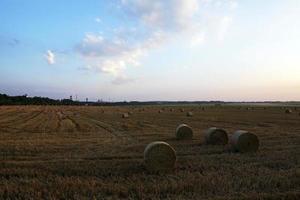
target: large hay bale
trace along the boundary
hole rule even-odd
[[[163,113],[163,110],[160,110],[157,112],[162,113]]]
[[[153,172],[165,172],[172,171],[174,168],[176,161],[176,153],[174,149],[167,143],[165,142],[157,141],[149,144],[147,146],[144,151],[144,162],[146,167],[148,171]]]
[[[179,110],[182,112],[184,112],[184,109],[182,108]]]
[[[230,140],[231,147],[234,152],[239,152],[243,153],[250,152],[255,152],[258,150],[259,146],[259,141],[258,137],[254,134],[247,131],[241,130],[239,130],[235,132],[234,133],[231,137]]]
[[[224,145],[228,143],[228,136],[226,131],[222,129],[214,127],[211,127],[205,131],[205,142],[206,144],[217,145]]]
[[[192,117],[193,116],[193,112],[189,111],[189,113],[188,111],[186,115],[189,117]]]
[[[287,114],[291,114],[292,112],[292,110],[290,109],[286,109],[285,112]]]
[[[181,140],[184,139],[192,139],[193,135],[193,131],[191,127],[185,124],[182,124],[178,126],[175,133],[177,139]]]
[[[123,113],[122,116],[122,118],[128,118],[129,116],[129,114],[127,113]]]

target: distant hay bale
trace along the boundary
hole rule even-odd
[[[259,141],[258,137],[254,134],[247,131],[239,130],[235,132],[234,133],[230,139],[230,141],[231,147],[234,152],[239,152],[243,153],[250,152],[255,152],[258,150],[259,146]]]
[[[133,115],[133,112],[131,111],[128,112],[129,115]]]
[[[228,136],[226,131],[222,129],[214,127],[211,127],[205,131],[205,142],[206,144],[215,145],[224,145],[228,143]]]
[[[168,172],[173,170],[175,166],[176,160],[176,153],[174,149],[167,143],[165,142],[158,141],[148,144],[144,151],[144,162],[147,170],[151,172]]]
[[[182,112],[186,111],[182,108],[179,110]]]
[[[174,112],[174,109],[172,108],[171,107],[170,112]]]
[[[290,109],[286,109],[285,112],[287,114],[291,114],[292,112],[292,110]]]
[[[192,117],[193,116],[193,112],[189,111],[189,113],[188,111],[186,115],[189,117]]]
[[[128,118],[129,116],[129,114],[127,113],[123,113],[122,116],[122,118]]]
[[[163,110],[160,110],[157,112],[162,113],[163,113]]]
[[[181,140],[186,139],[192,139],[193,135],[193,131],[191,127],[185,124],[182,124],[178,126],[175,133],[177,139]]]

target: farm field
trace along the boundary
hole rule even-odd
[[[284,108],[271,106],[263,107],[259,106],[248,109],[238,106],[212,106],[202,107],[196,106],[132,106],[110,107],[74,106],[0,106],[0,199],[250,199],[300,199],[300,107],[292,108],[292,113],[286,114]],[[204,139],[203,131],[211,127],[223,128],[230,134],[239,129],[246,130],[256,134],[260,141],[260,147],[257,153],[240,154],[230,152],[227,146],[221,146],[203,145]],[[143,153],[146,145],[154,141],[164,141],[173,146],[177,154],[177,161],[174,171],[166,174],[154,174],[147,171],[143,163]],[[184,123],[193,127],[194,135],[193,140],[175,140],[175,130],[178,125]],[[128,118],[122,118],[122,113],[130,112]],[[186,116],[187,111],[193,112],[193,116]]]

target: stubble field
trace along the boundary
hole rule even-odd
[[[0,199],[300,199],[300,108],[292,108],[292,114],[286,114],[281,107],[253,107],[253,109],[237,106],[200,107],[200,106],[151,106],[105,107],[79,106],[0,106]],[[260,140],[259,152],[247,154],[230,153],[227,146],[203,145],[204,138],[203,131],[210,127],[216,127],[223,128],[230,134],[239,129],[247,130],[256,134]],[[173,172],[165,174],[155,174],[147,172],[143,163],[143,152],[147,144],[153,141],[165,141],[174,147],[178,156],[176,166]],[[180,141],[175,139],[175,130],[178,124],[186,123],[192,127],[194,132],[194,139]],[[127,119],[120,116],[126,112],[132,112]],[[193,112],[192,118],[186,115],[187,110]],[[181,112],[182,107],[185,111]]]

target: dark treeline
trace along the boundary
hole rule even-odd
[[[5,94],[0,94],[0,105],[81,105],[102,106],[114,106],[112,105],[120,106],[125,105],[123,106],[130,105],[158,105],[175,104],[189,104],[210,103],[223,103],[220,101],[213,101],[209,102],[205,101],[192,101],[194,102],[188,101],[152,101],[144,102],[134,101],[126,102],[128,101],[118,102],[85,102],[75,101],[68,99],[56,100],[45,97],[28,97],[27,95],[17,96],[9,96]]]
[[[216,106],[229,105],[234,105],[238,103],[240,105],[251,103],[251,104],[256,103],[260,104],[261,103],[287,103],[290,105],[300,105],[300,102],[291,102],[293,101],[287,102],[274,101],[254,102],[235,102],[213,101],[145,101],[147,102],[134,101],[126,102],[128,101],[118,102],[94,102],[90,101],[88,102],[78,101],[74,101],[70,99],[55,100],[47,97],[28,97],[27,95],[17,96],[9,96],[5,94],[0,94],[0,105],[78,105],[101,106],[124,106],[147,105],[193,105],[197,104],[200,105],[212,105]]]
[[[17,96],[9,96],[5,94],[0,94],[0,105],[80,105],[80,102],[75,102],[71,100],[68,99],[56,100],[45,97],[28,97],[27,95]]]

